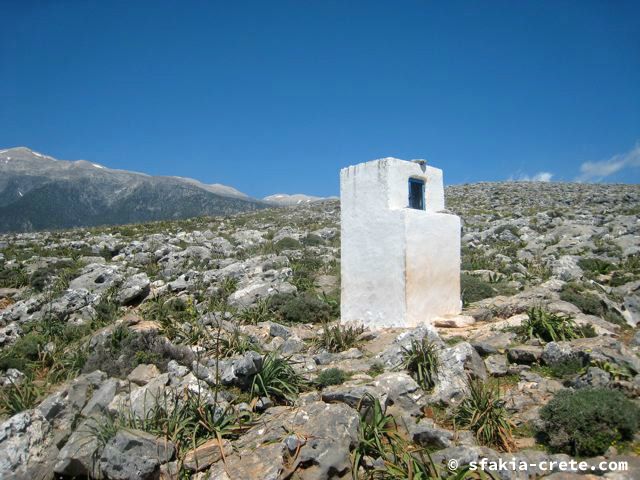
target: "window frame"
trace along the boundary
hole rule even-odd
[[[425,187],[426,183],[424,179],[413,177],[408,178],[408,208],[419,210],[426,210],[426,204]],[[420,208],[413,206],[412,202],[413,196],[412,194],[413,190],[413,185],[419,185],[421,192],[421,197]]]

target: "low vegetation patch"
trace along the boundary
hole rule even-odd
[[[403,361],[400,367],[407,370],[424,391],[431,391],[435,385],[439,364],[438,350],[436,345],[427,339],[418,340],[412,340],[408,347],[403,347]]]
[[[545,342],[569,341],[573,339],[596,336],[592,326],[580,327],[571,316],[553,313],[548,311],[541,307],[533,307],[527,311],[528,317],[517,330],[517,332],[523,341],[535,338]]]
[[[321,323],[329,321],[331,317],[332,310],[330,305],[310,293],[303,293],[298,295],[288,294],[277,294],[271,297],[269,301],[270,308],[275,316],[277,321],[287,323]]]
[[[261,370],[254,375],[250,390],[252,397],[266,397],[271,398],[274,402],[282,404],[292,404],[295,400],[300,392],[306,385],[305,379],[293,369],[289,358],[280,357],[277,352],[272,352],[263,357],[263,364]]]
[[[357,325],[348,325],[344,326],[339,323],[330,326],[326,321],[323,325],[323,331],[314,341],[315,348],[323,349],[330,352],[341,352],[357,346],[361,343],[360,336],[364,331],[364,327]]]
[[[617,311],[610,309],[604,301],[594,294],[587,291],[581,284],[575,283],[566,283],[563,287],[560,293],[560,299],[573,304],[579,308],[583,313],[600,317],[611,323],[626,327],[627,325],[623,317]]]
[[[461,291],[463,303],[465,306],[483,299],[495,296],[497,292],[490,283],[485,281],[478,277],[470,274],[462,273],[461,276]]]
[[[581,389],[576,391],[570,390],[563,390],[557,393],[553,399],[541,409],[540,416],[545,423],[544,432],[545,440],[552,451],[587,457],[601,455],[614,443],[631,440],[640,425],[640,407],[618,391],[606,389]]]
[[[318,376],[315,381],[316,385],[320,388],[322,388],[333,385],[339,385],[345,382],[349,375],[345,371],[338,368],[328,368],[330,369],[323,370]]]
[[[512,433],[514,428],[500,394],[500,390],[497,384],[484,382],[479,379],[468,379],[469,395],[463,400],[455,411],[454,420],[458,426],[470,429],[475,435],[480,444],[499,448],[506,451],[511,451],[514,447]]]
[[[13,382],[8,386],[0,388],[0,413],[12,416],[23,411],[34,407],[40,401],[42,393],[42,389],[35,384],[28,376],[20,382]]]

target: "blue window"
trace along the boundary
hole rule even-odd
[[[417,209],[421,210],[425,210],[425,184],[423,180],[414,178],[409,178],[409,208]]]

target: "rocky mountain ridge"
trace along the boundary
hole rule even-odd
[[[1,478],[120,478],[270,479],[405,478],[468,479],[483,478],[464,467],[478,461],[556,462],[551,471],[534,467],[495,473],[501,479],[635,479],[640,471],[639,449],[640,339],[640,186],[520,183],[460,185],[446,189],[447,208],[462,217],[462,315],[438,320],[431,326],[373,331],[338,323],[340,300],[340,203],[331,201],[229,215],[101,228],[0,235],[0,459]],[[588,472],[559,472],[559,461],[585,460]],[[626,462],[627,469],[611,472],[601,462]],[[468,415],[478,413],[479,425]]]
[[[221,215],[264,208],[269,205],[287,205],[292,204],[281,196],[274,200],[267,197],[264,201],[252,198],[232,187],[220,184],[206,184],[190,178],[152,176],[141,173],[111,169],[85,160],[71,161],[59,160],[23,147],[0,150],[0,231],[25,231],[119,224],[168,219],[177,219],[203,215]],[[320,198],[305,197],[304,201],[314,201]]]

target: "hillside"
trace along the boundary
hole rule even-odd
[[[601,462],[626,462],[627,471],[609,472],[605,478],[633,480],[639,472],[640,389],[640,185],[613,185],[509,182],[453,186],[446,189],[447,209],[462,217],[462,315],[414,329],[364,330],[355,325],[339,326],[340,290],[340,206],[337,200],[218,216],[63,231],[0,234],[0,459],[0,478],[127,478],[268,479],[391,478],[465,479],[482,478],[463,468],[481,459],[527,462],[529,472],[501,471],[499,478],[593,479],[608,472]],[[558,471],[558,461],[585,460],[589,470],[575,475]],[[142,204],[149,193],[131,194],[131,205]],[[534,466],[542,461],[556,463],[551,472]],[[455,473],[446,469],[453,459],[458,467]],[[124,204],[113,215],[126,215]],[[61,200],[68,192],[57,187]]]
[[[77,227],[120,224],[169,219],[178,219],[204,215],[222,215],[254,210],[266,206],[263,202],[250,198],[233,188],[218,184],[206,185],[195,180],[176,177],[155,177],[138,173],[111,169],[86,161],[70,161],[58,160],[23,147],[0,151],[0,232],[15,231],[31,231]]]

